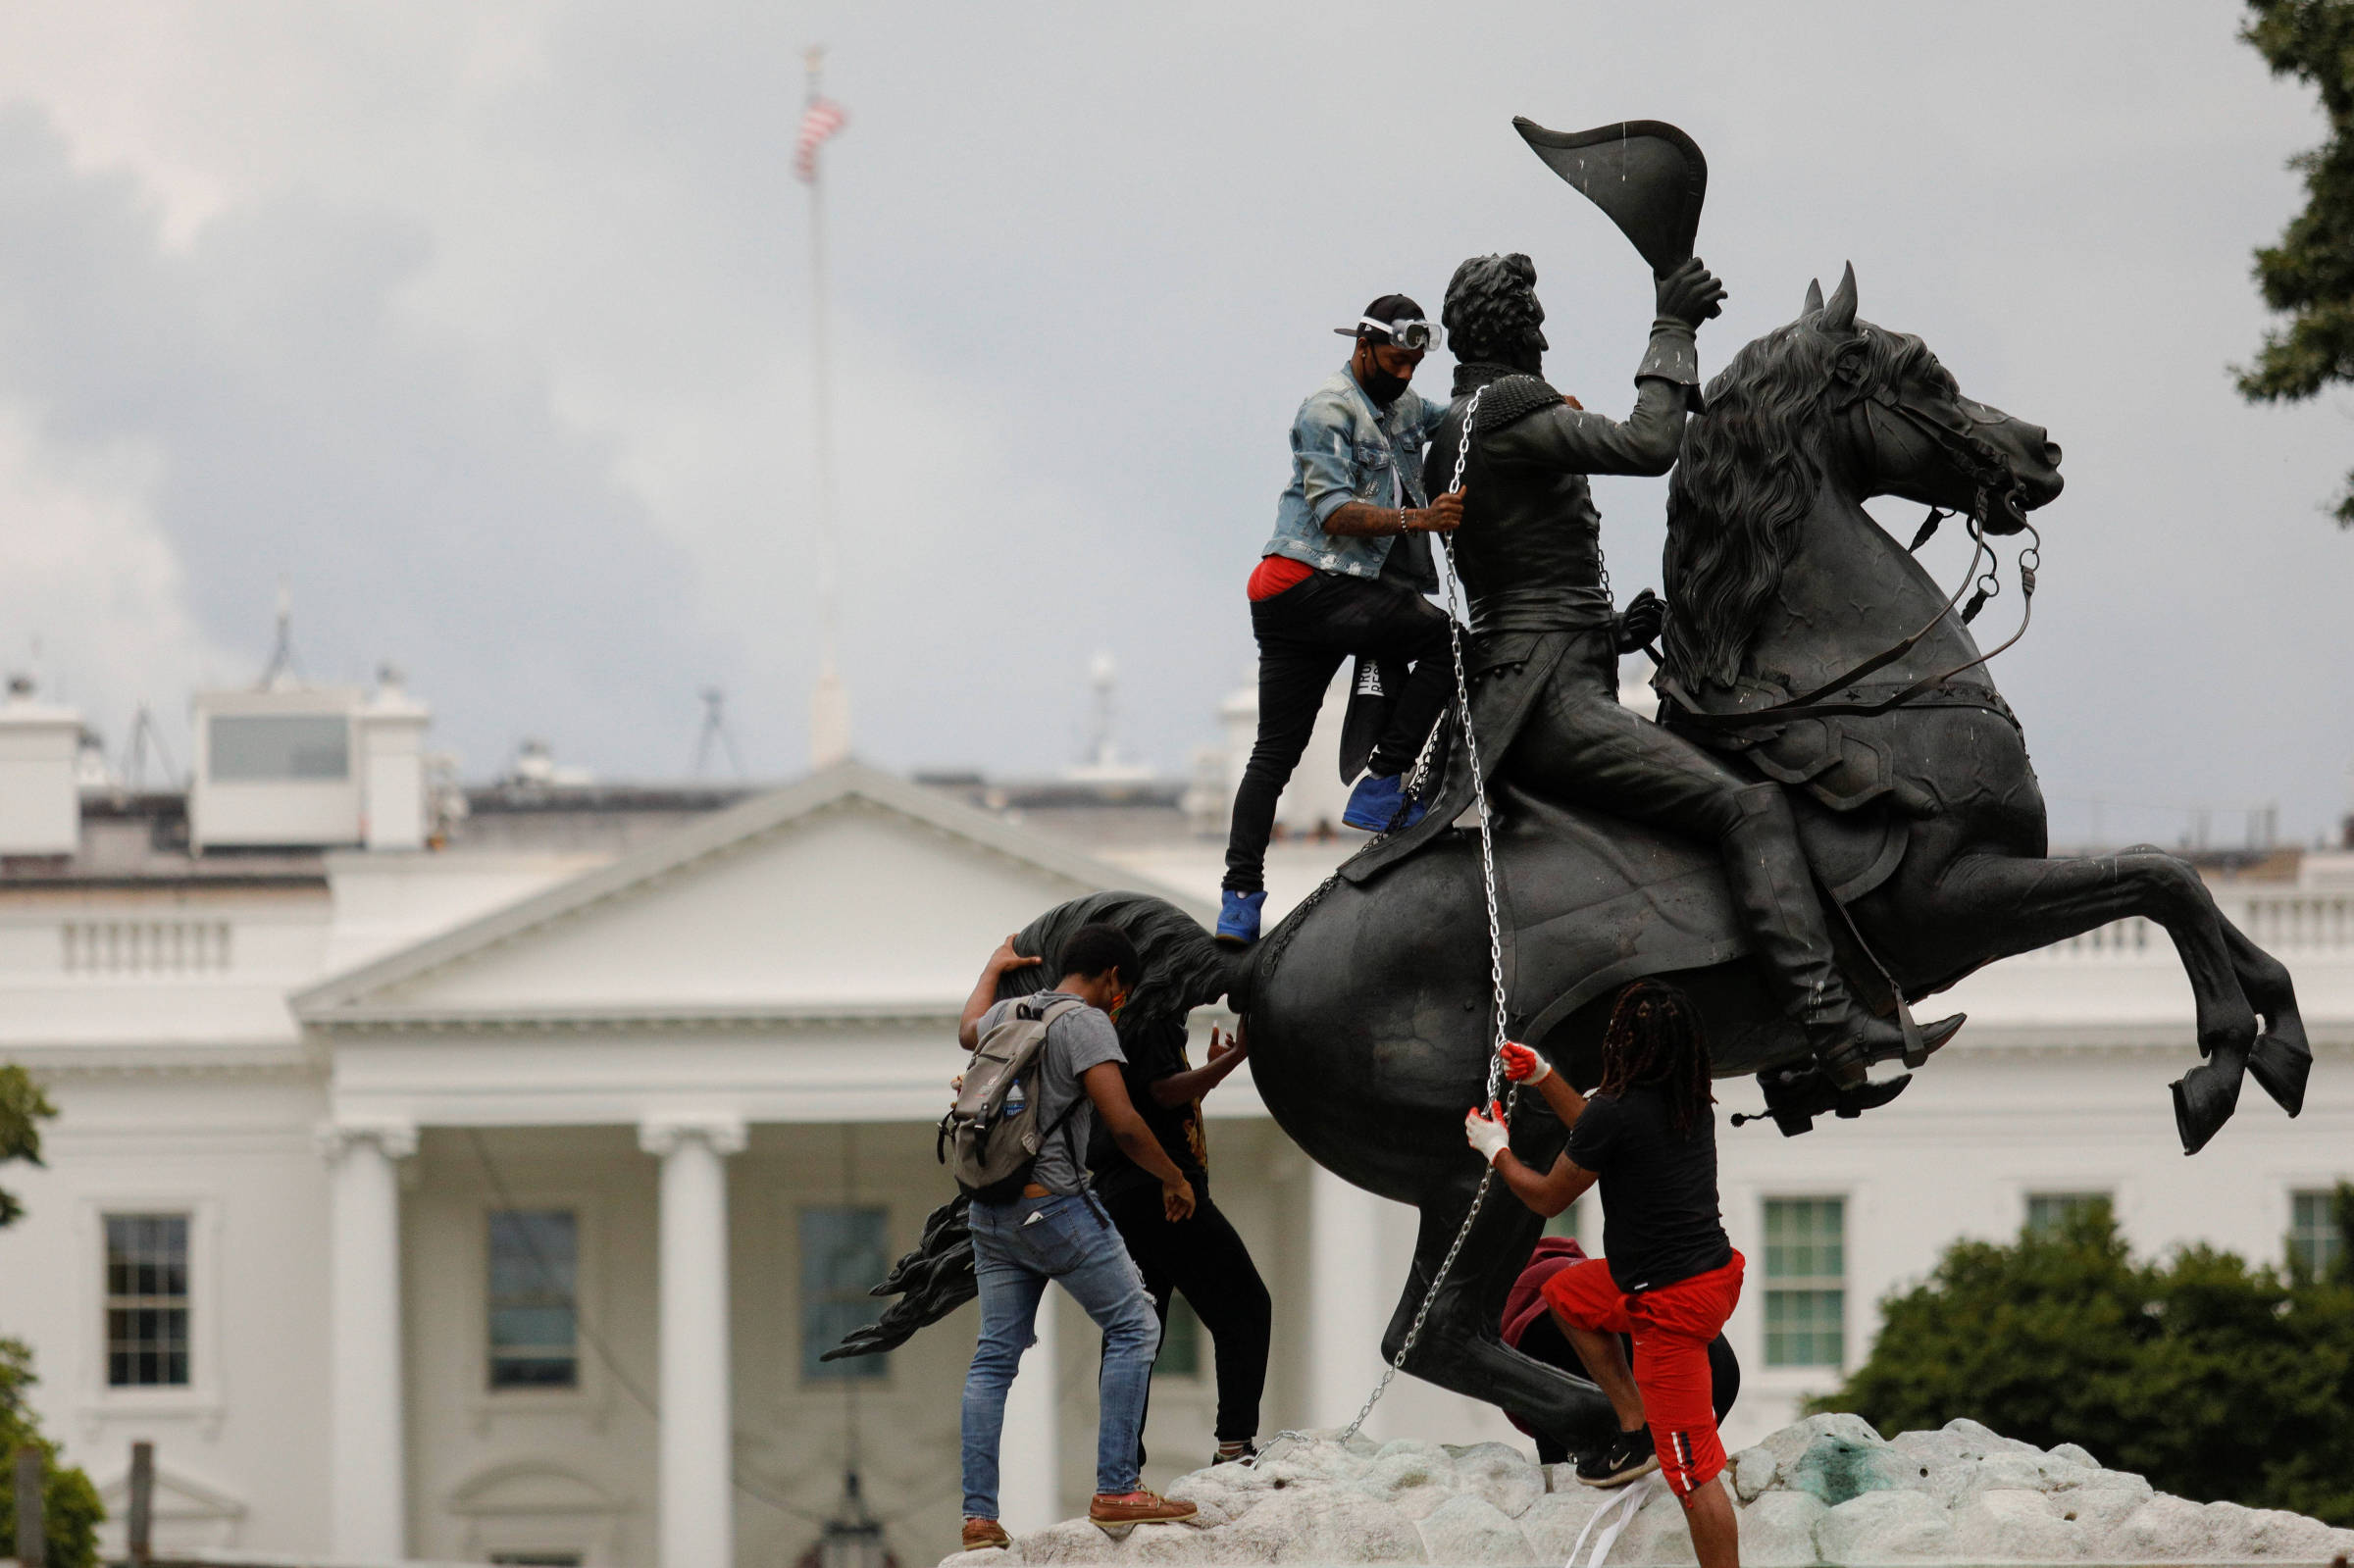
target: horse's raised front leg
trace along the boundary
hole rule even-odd
[[[1534,1246],[1543,1222],[1497,1180],[1404,1362],[1404,1369],[1424,1381],[1498,1406],[1575,1451],[1615,1429],[1615,1417],[1607,1399],[1591,1382],[1533,1359],[1504,1344],[1500,1337],[1504,1300]],[[1476,1156],[1465,1150],[1463,1177],[1422,1200],[1414,1265],[1383,1342],[1384,1358],[1394,1359],[1420,1312],[1431,1282],[1461,1227],[1479,1177]]]
[[[2251,1050],[2248,1069],[2266,1090],[2292,1119],[2301,1112],[2312,1055],[2287,968],[2258,945],[2219,911],[2219,922],[2234,963],[2241,989],[2252,1006],[2264,1019],[2265,1031]]]
[[[2231,1114],[2259,1026],[2220,912],[2194,868],[2175,856],[2145,846],[2102,856],[2041,860],[1987,852],[1962,854],[1941,865],[1906,866],[1891,883],[1863,901],[1859,911],[1899,970],[1920,974],[1951,973],[1958,957],[1985,962],[2040,948],[2119,920],[2139,915],[2160,925],[2172,937],[2193,990],[2198,1045],[2209,1060],[2173,1086],[2178,1129],[2187,1154],[2202,1148]]]

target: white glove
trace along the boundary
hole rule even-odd
[[[1510,1081],[1526,1086],[1533,1087],[1551,1075],[1552,1070],[1549,1063],[1529,1046],[1507,1040],[1499,1050],[1503,1060],[1505,1077]]]
[[[1500,1106],[1495,1108],[1498,1114],[1492,1119],[1475,1108],[1465,1114],[1465,1132],[1467,1142],[1480,1153],[1484,1163],[1493,1164],[1499,1154],[1509,1146],[1510,1131],[1503,1121]]]

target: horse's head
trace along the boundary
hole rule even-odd
[[[1690,422],[1670,488],[1665,582],[1673,607],[1665,646],[1669,672],[1688,683],[1729,683],[1737,678],[1759,616],[1800,541],[1801,526],[1827,481],[1856,502],[1888,493],[1973,516],[1988,532],[2016,532],[2025,526],[2025,514],[2061,493],[2060,450],[2044,430],[1963,395],[1954,378],[1920,339],[1860,320],[1852,265],[1827,303],[1812,284],[1800,317],[1746,345],[1707,389],[1707,411]]]
[[[2063,486],[2060,449],[2044,429],[1963,395],[1955,379],[1919,338],[1887,330],[1857,318],[1857,286],[1851,264],[1828,303],[1811,283],[1805,307],[1792,328],[1820,337],[1830,356],[1830,406],[1838,414],[1826,458],[1857,486],[1858,497],[1890,494],[1975,516],[1988,532],[2015,533],[2024,526],[2024,513],[2056,498]]]

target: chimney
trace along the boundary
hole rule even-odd
[[[73,710],[36,701],[31,678],[20,674],[9,678],[5,700],[0,702],[0,855],[55,855],[76,853],[79,843],[79,796],[77,765],[81,733],[80,716]]]
[[[387,663],[380,669],[378,690],[358,715],[364,773],[363,818],[365,846],[371,850],[422,848],[426,839],[431,805],[426,785],[423,742],[431,711],[406,692],[402,672]]]

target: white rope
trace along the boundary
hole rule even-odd
[[[1618,1538],[1646,1504],[1660,1478],[1655,1472],[1646,1475],[1625,1487],[1588,1518],[1570,1551],[1565,1568],[1602,1568]],[[1599,1526],[1603,1527],[1590,1557],[1581,1566],[1578,1556],[1588,1538]]]

